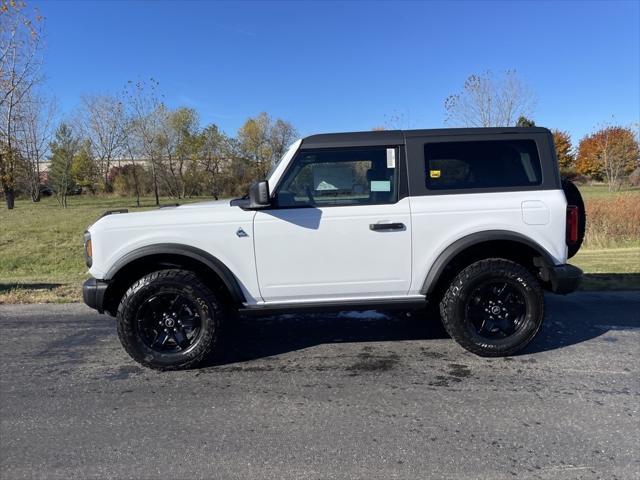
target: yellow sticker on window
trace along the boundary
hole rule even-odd
[[[439,170],[430,170],[430,178],[440,178],[441,174],[441,171]]]

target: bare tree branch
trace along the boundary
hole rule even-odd
[[[519,116],[530,116],[535,102],[535,96],[527,86],[523,83],[514,70],[507,70],[502,76],[496,79],[491,72],[487,71],[479,75],[475,74],[468,76],[460,93],[450,95],[445,99],[446,123],[468,127],[487,127],[514,126]]]

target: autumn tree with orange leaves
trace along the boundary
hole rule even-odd
[[[610,191],[619,188],[625,176],[629,174],[638,166],[640,159],[640,150],[635,132],[631,129],[618,126],[609,126],[583,138],[579,145],[576,166],[577,172],[591,177],[598,180],[606,180]]]
[[[575,156],[570,136],[568,132],[556,129],[552,130],[552,131],[556,153],[561,173],[564,176],[569,176],[574,168]]]

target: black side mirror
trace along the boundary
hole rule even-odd
[[[259,181],[261,182],[256,182],[251,185],[249,191],[249,203],[248,208],[253,209],[258,209],[268,207],[270,204],[270,197],[269,186],[267,181]]]

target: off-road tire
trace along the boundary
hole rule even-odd
[[[544,312],[544,299],[542,290],[538,282],[529,271],[517,263],[502,258],[491,258],[478,261],[468,266],[457,275],[445,293],[440,304],[440,313],[444,327],[451,337],[465,349],[480,356],[495,357],[512,355],[526,346],[536,335],[542,324]],[[484,282],[493,280],[507,282],[521,293],[527,308],[520,327],[513,335],[498,339],[489,339],[479,335],[465,314],[470,297],[476,288]]]
[[[584,239],[586,226],[586,215],[585,206],[580,191],[574,183],[567,179],[562,179],[562,186],[567,202],[567,206],[576,206],[578,209],[578,235],[577,242],[568,246],[568,258],[572,258],[580,249]]]
[[[152,272],[135,282],[126,292],[117,308],[117,327],[118,335],[123,347],[134,360],[147,367],[159,370],[174,370],[191,368],[202,362],[213,354],[217,347],[223,307],[211,289],[204,284],[193,272],[183,270],[172,269]],[[178,292],[197,306],[201,327],[200,333],[192,345],[186,351],[166,353],[159,352],[146,345],[138,331],[136,324],[137,313],[142,304],[151,296],[168,291]]]

